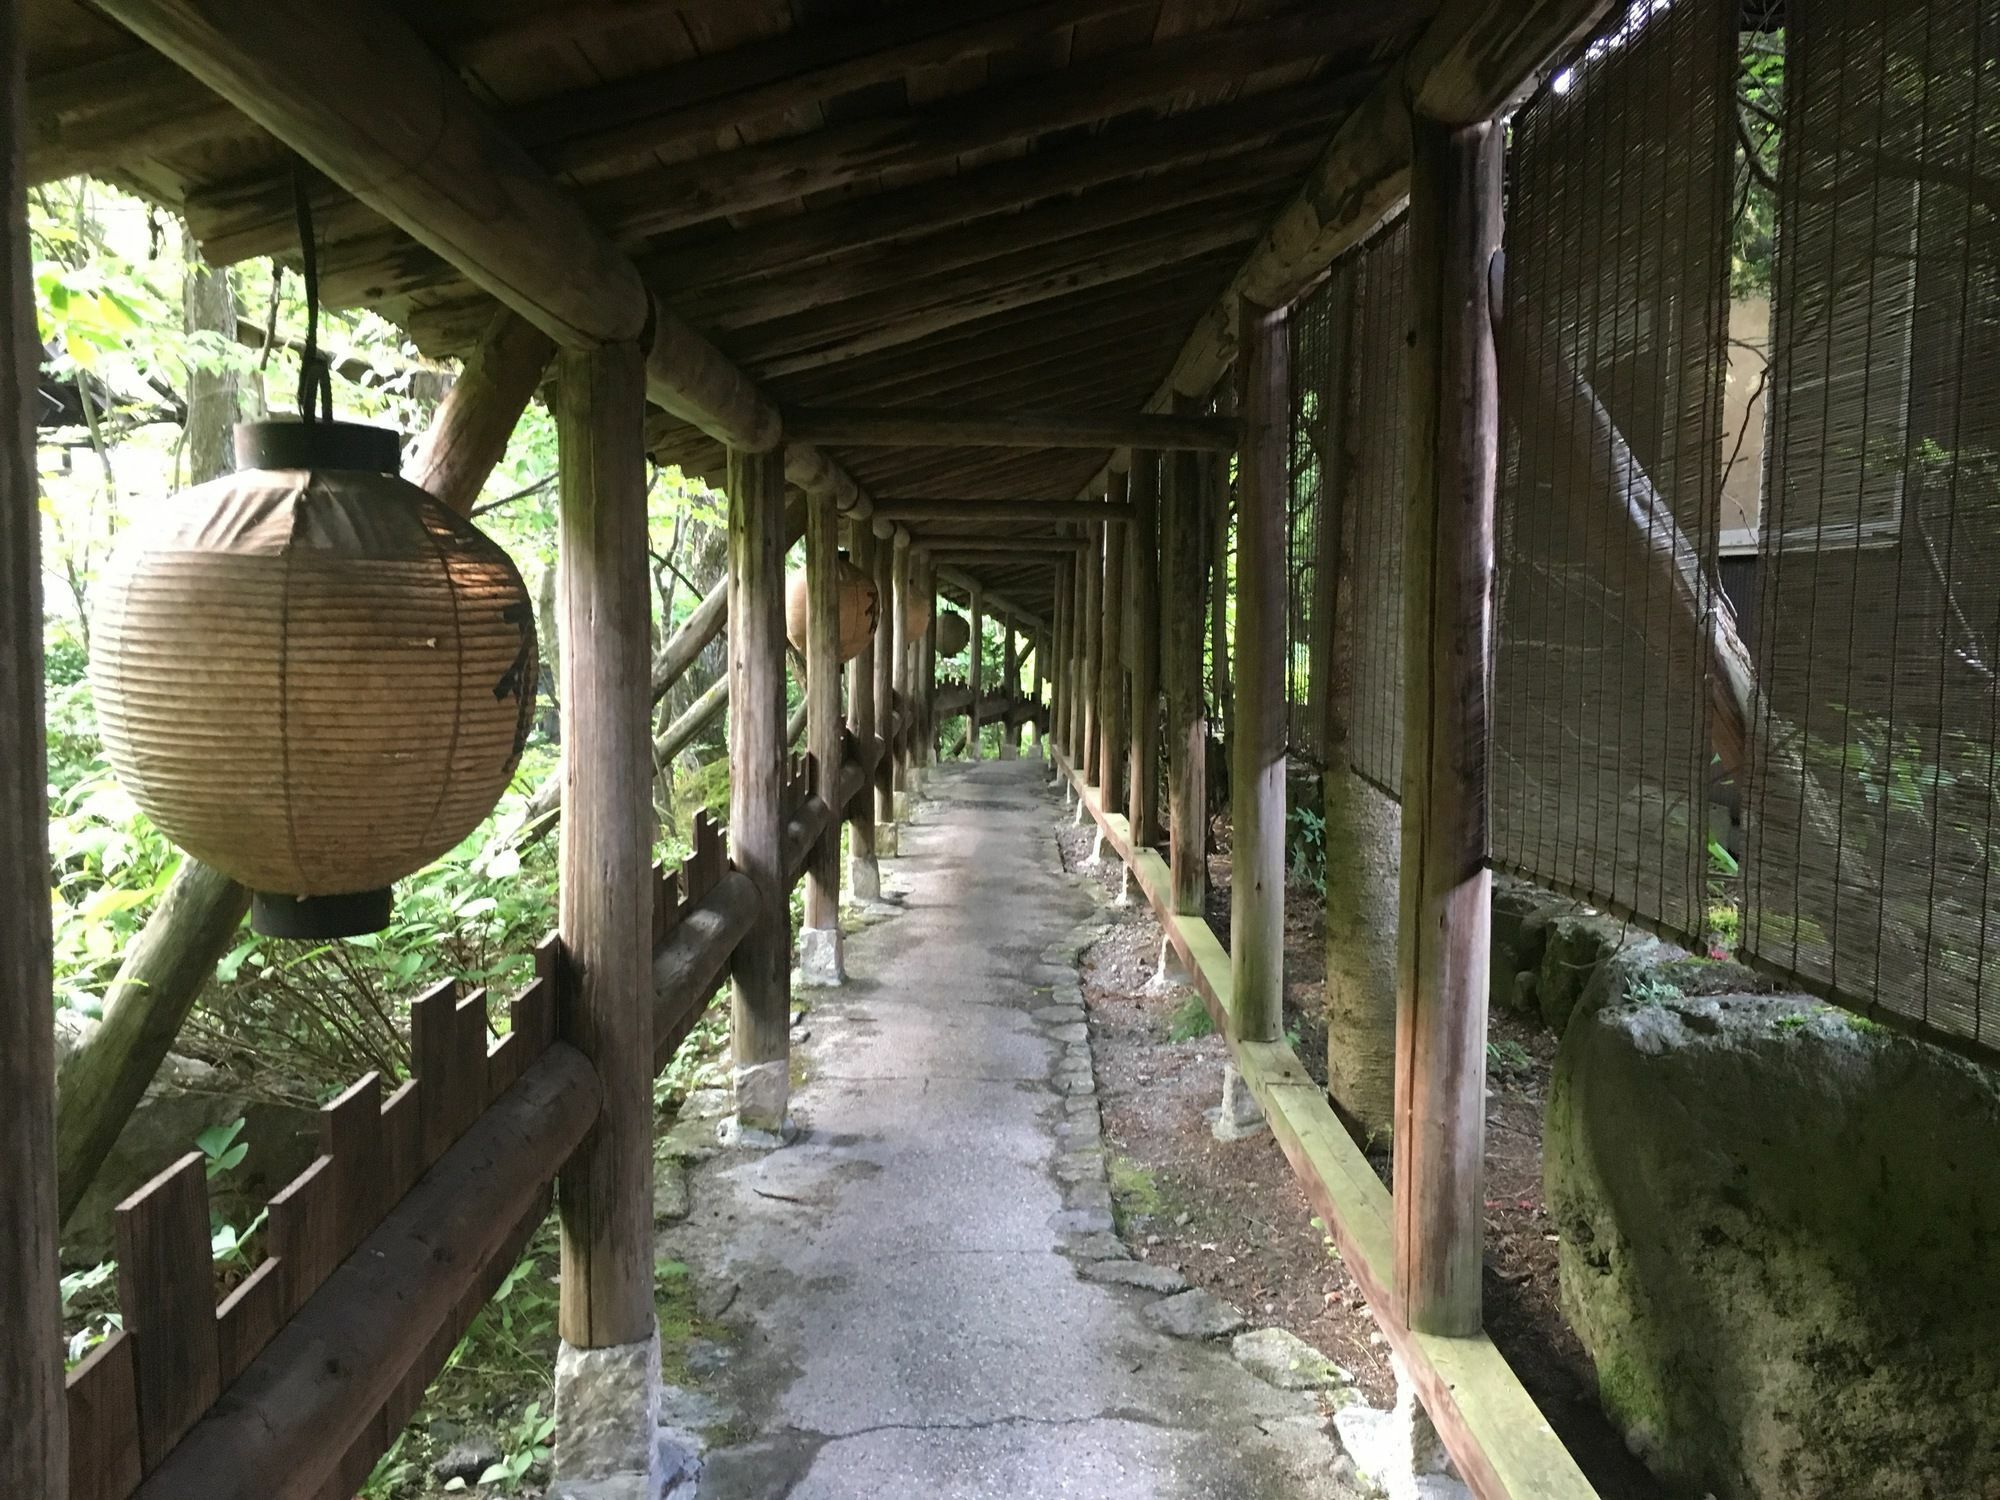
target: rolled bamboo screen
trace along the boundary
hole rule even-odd
[[[358,470],[250,470],[192,489],[128,532],[99,587],[90,675],[107,752],[125,787],[165,834],[192,855],[258,891],[300,896],[342,895],[383,888],[451,849],[475,828],[510,782],[531,720],[537,660],[532,606],[520,576],[504,550],[420,489],[392,475]]]
[[[844,661],[859,655],[872,641],[880,612],[877,591],[873,580],[842,553],[837,566],[839,602],[838,629],[840,659]],[[799,651],[805,652],[808,632],[809,592],[806,573],[800,569],[788,575],[786,599],[786,628],[788,641]]]

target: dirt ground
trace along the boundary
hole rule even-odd
[[[1178,1266],[1189,1280],[1233,1301],[1255,1320],[1288,1328],[1347,1369],[1373,1405],[1390,1404],[1394,1388],[1386,1344],[1280,1152],[1266,1136],[1227,1145],[1213,1139],[1206,1113],[1217,1105],[1226,1046],[1215,1034],[1188,1037],[1190,989],[1148,994],[1162,933],[1142,897],[1126,908],[1109,908],[1119,925],[1085,956],[1084,989],[1122,1231],[1138,1255]],[[1556,1039],[1512,1015],[1495,1013],[1491,1022],[1485,1294],[1488,1332],[1606,1500],[1658,1500],[1666,1493],[1630,1455],[1595,1403],[1595,1370],[1560,1312],[1556,1240],[1542,1197],[1542,1117]],[[1325,1029],[1318,1000],[1324,973],[1320,900],[1309,891],[1294,889],[1287,901],[1286,1020],[1288,1036],[1309,1071],[1325,1081]],[[1121,875],[1115,857],[1088,871],[1094,829],[1068,826],[1059,835],[1065,863],[1116,893]],[[1212,859],[1208,921],[1227,942],[1229,865],[1225,851]]]

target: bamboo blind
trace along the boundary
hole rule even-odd
[[[1775,390],[1762,522],[1761,707],[1753,765],[1744,945],[1759,961],[1843,1002],[1896,1014],[1948,1038],[1992,1048],[2000,1041],[2000,962],[1987,963],[1995,922],[1996,763],[2000,761],[2000,87],[2000,9],[1990,0],[1794,0],[1789,7],[1774,309]]]
[[[1504,318],[1499,335],[1506,447],[1500,497],[1498,630],[1494,673],[1492,834],[1495,863],[1673,933],[1698,938],[1704,925],[1708,786],[1707,685],[1702,644],[1715,607],[1730,234],[1735,7],[1710,0],[1637,0],[1515,121]]]
[[[1405,455],[1406,353],[1408,345],[1406,220],[1399,218],[1360,252],[1356,262],[1351,394],[1345,419],[1351,438],[1347,502],[1352,506],[1353,564],[1342,584],[1353,588],[1353,608],[1341,616],[1353,624],[1353,667],[1347,702],[1351,767],[1391,796],[1399,796],[1403,731],[1403,632],[1402,571]]]

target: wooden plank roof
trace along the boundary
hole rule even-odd
[[[784,407],[811,405],[1137,411],[1160,386],[1177,354],[1347,114],[1418,36],[1433,6],[1377,0],[559,0],[430,0],[398,9],[471,90],[645,270],[654,288]],[[39,178],[88,169],[183,211],[212,260],[294,252],[292,155],[279,142],[179,69],[77,0],[29,0],[31,168]],[[493,301],[440,258],[334,185],[314,179],[325,295],[336,305],[364,305],[403,325],[428,353],[464,353],[490,320]],[[829,452],[875,495],[1070,498],[1109,456],[1085,451],[833,448]],[[719,445],[658,412],[648,435],[661,458],[719,477]],[[972,569],[1028,602],[1048,600],[1048,568],[996,563]]]

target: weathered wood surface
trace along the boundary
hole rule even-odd
[[[914,709],[913,688],[916,668],[914,638],[909,628],[911,603],[915,594],[916,583],[910,537],[906,530],[899,527],[894,531],[891,548],[894,587],[892,677],[893,690],[896,700],[911,707],[913,724],[919,721]],[[906,744],[892,760],[892,790],[900,797],[906,795],[913,747]]]
[[[843,725],[841,703],[840,604],[837,510],[828,495],[809,497],[806,548],[808,603],[806,706],[808,711],[807,746],[828,799],[842,761]],[[840,855],[841,827],[836,818],[808,861],[803,925],[823,931],[839,932]]]
[[[984,614],[981,590],[973,589],[969,604],[970,638],[968,649],[968,664],[967,681],[969,693],[967,738],[965,752],[966,758],[975,761],[981,758],[982,750],[979,737],[981,726],[980,712],[984,673]]]
[[[21,6],[0,4],[0,1226],[0,1391],[7,1392],[8,1418],[0,1427],[0,1494],[63,1498],[68,1474],[58,1282],[52,980],[42,636],[41,516],[34,462],[39,342],[25,211],[25,73]]]
[[[1291,380],[1289,328],[1285,314],[1246,301],[1240,306],[1239,409],[1244,439],[1240,457],[1234,694],[1231,703],[1231,955],[1235,1031],[1245,1041],[1274,1042],[1283,1036],[1287,710],[1285,677],[1287,588],[1277,586],[1286,576],[1289,533]]]
[[[864,575],[876,581],[878,609],[876,631],[868,646],[847,664],[848,726],[857,743],[864,746],[876,738],[878,722],[875,662],[879,641],[889,627],[885,612],[891,603],[880,589],[878,554],[881,549],[870,525],[859,524],[852,528],[851,561]],[[856,901],[873,901],[881,898],[880,868],[877,850],[875,800],[872,794],[857,801],[849,818],[849,884]],[[874,766],[870,764],[870,784],[872,788]]]
[[[561,635],[567,814],[562,832],[560,906],[564,1035],[598,1070],[604,1102],[603,1118],[562,1179],[561,1333],[573,1348],[615,1347],[645,1339],[653,1328],[650,1022],[641,997],[650,994],[652,766],[648,729],[650,582],[647,572],[642,361],[636,345],[562,355],[557,378],[563,627]]]
[[[461,516],[468,516],[489,474],[502,457],[521,414],[531,400],[555,351],[547,334],[518,314],[504,309],[496,314],[486,336],[466,361],[414,454],[405,467],[405,476]]]
[[[1107,806],[1123,806],[1129,753],[1125,661],[1125,550],[1128,525],[1103,525],[1103,573],[1101,585],[1100,657],[1097,686],[1098,712],[1098,747],[1096,763],[1098,784]],[[1109,487],[1109,499],[1113,506],[1127,511],[1127,475],[1113,475]]]
[[[541,1199],[550,1176],[571,1155],[598,1115],[600,1096],[596,1071],[576,1049],[557,1043],[544,1052],[323,1283],[137,1491],[144,1500],[311,1500],[354,1443],[362,1438],[452,1311],[501,1258],[519,1225]]]
[[[1154,415],[1094,415],[1065,411],[1040,411],[982,414],[920,409],[870,410],[810,407],[788,413],[787,433],[798,440],[839,446],[1080,448],[1087,449],[1145,446],[1166,450],[1183,449],[1228,453],[1237,443],[1234,423],[1200,416]]]
[[[1186,453],[1165,456],[1160,511],[1161,678],[1164,696],[1168,760],[1169,854],[1175,912],[1200,913],[1208,890],[1205,863],[1207,725],[1202,676],[1207,498],[1209,467],[1201,455]]]
[[[871,655],[878,722],[884,722],[895,714],[896,705],[896,612],[905,606],[897,584],[893,546],[876,537],[875,542],[875,579],[881,613]],[[896,754],[893,750],[877,764],[873,774],[877,853],[894,856],[897,851],[893,782]]]
[[[1128,482],[1132,512],[1127,549],[1127,633],[1131,668],[1127,819],[1135,840],[1142,846],[1156,845],[1164,834],[1159,815],[1159,700],[1161,625],[1158,572],[1160,453],[1138,449],[1132,456]]]
[[[986,500],[935,498],[876,500],[874,510],[875,517],[892,522],[1041,523],[1096,521],[1120,514],[1115,507],[1108,508],[1102,498],[1079,501],[1034,500]]]
[[[1079,751],[1081,767],[1091,785],[1099,782],[1098,758],[1101,748],[1102,688],[1104,620],[1104,553],[1106,526],[1094,523],[1085,528],[1089,546],[1081,556],[1083,572],[1083,606],[1081,615],[1082,653],[1080,675],[1081,718]]]
[[[1001,685],[1007,695],[1018,695],[1021,671],[1021,665],[1017,644],[1017,633],[1011,621],[1003,617],[999,617],[1003,640]],[[1000,740],[1000,759],[1016,759],[1019,752],[1019,726],[1015,724],[1003,724]]]
[[[1487,862],[1487,690],[1491,647],[1495,493],[1499,444],[1497,377],[1488,296],[1502,226],[1503,130],[1493,123],[1456,128],[1421,119],[1415,123],[1408,284],[1413,333],[1408,360],[1404,618],[1405,704],[1395,1126],[1396,1290],[1403,1320],[1418,1332],[1475,1335],[1481,1326],[1485,1056],[1491,877]]]
[[[732,1054],[738,1080],[738,1106],[746,1124],[775,1131],[783,1126],[790,1029],[790,937],[779,798],[786,757],[783,616],[783,455],[732,452],[729,481],[731,792],[730,843],[735,865],[756,884],[761,902],[760,917],[732,956]],[[745,1078],[766,1080],[768,1087],[745,1088]]]
[[[963,536],[927,531],[913,532],[913,546],[930,555],[947,560],[976,561],[989,555],[1004,565],[1012,556],[1026,560],[1038,557],[1052,558],[1082,551],[1085,544],[1078,538],[1023,536]]]

